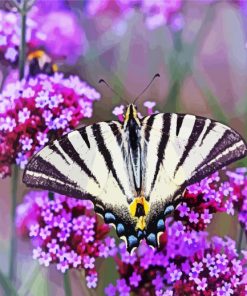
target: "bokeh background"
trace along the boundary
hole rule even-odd
[[[247,23],[247,1],[228,0],[224,1],[203,0],[177,1],[146,0],[146,9],[140,8],[139,1],[91,0],[64,0],[56,1],[40,0],[30,4],[32,7],[28,13],[33,23],[38,25],[36,30],[47,33],[46,41],[33,43],[26,51],[43,48],[58,67],[59,71],[64,72],[66,76],[70,74],[77,75],[97,90],[101,95],[101,99],[94,104],[92,117],[81,121],[84,124],[117,118],[111,113],[115,107],[132,101],[147,85],[155,73],[161,74],[138,101],[138,107],[141,113],[145,114],[146,110],[143,106],[144,101],[153,101],[157,103],[155,110],[162,112],[174,112],[189,113],[212,118],[227,123],[246,138],[247,134]],[[41,266],[31,258],[32,246],[28,239],[18,238],[17,261],[18,259],[17,276],[20,295],[64,295],[62,275],[53,267],[48,269]],[[11,177],[0,180],[0,267],[3,273],[7,273],[11,231]],[[209,234],[227,235],[238,241],[239,226],[236,217],[231,217],[225,214],[216,214],[212,223],[209,227]],[[17,63],[14,57],[6,58],[1,52],[0,81],[2,88],[17,75]],[[107,262],[101,262],[99,268],[101,276],[97,290],[93,295],[104,295],[103,288],[117,276],[114,263],[111,259]],[[72,270],[71,276],[73,295],[83,295],[80,280]],[[21,172],[18,182],[18,205],[22,202],[24,194],[29,190],[21,183]],[[2,13],[16,10],[12,1],[0,1]],[[102,78],[127,101],[124,102],[103,84],[97,83]],[[167,12],[159,13],[160,2],[168,4]],[[247,246],[243,240],[242,247]]]

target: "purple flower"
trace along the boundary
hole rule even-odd
[[[213,216],[213,215],[209,213],[209,209],[205,209],[203,213],[201,215],[202,220],[203,218],[204,223],[208,224],[209,223],[210,223]]]
[[[54,197],[51,201],[48,197],[47,192],[43,191],[37,192],[30,192],[25,198],[24,204],[20,207],[25,207],[27,211],[16,211],[20,215],[16,221],[22,221],[23,225],[18,224],[19,227],[28,229],[34,245],[40,245],[33,252],[33,258],[39,261],[40,264],[47,266],[51,264],[56,264],[58,270],[64,273],[70,268],[84,269],[88,287],[95,288],[98,280],[95,265],[97,257],[102,257],[106,258],[114,254],[115,242],[113,238],[106,238],[105,235],[109,232],[109,228],[106,224],[99,223],[95,215],[92,211],[92,202],[84,200],[77,200],[54,193]],[[83,227],[75,227],[77,222],[83,223]],[[84,239],[90,236],[90,240]],[[101,252],[104,247],[104,253]]]
[[[89,274],[87,277],[86,275],[86,280],[88,288],[96,288],[98,280],[97,273],[93,273]]]
[[[118,280],[117,281],[117,288],[119,292],[119,295],[124,296],[129,296],[130,291],[130,287],[129,287],[124,279],[120,279]]]
[[[188,214],[190,210],[187,206],[186,203],[182,202],[184,203],[178,204],[180,205],[176,208],[179,210],[179,215],[182,219],[184,216],[188,216]]]
[[[199,219],[197,218],[199,218],[199,214],[193,211],[192,211],[188,214],[189,220],[191,223],[198,223]]]
[[[129,279],[130,283],[133,287],[137,287],[138,286],[140,281],[141,281],[141,276],[135,272],[134,272]]]
[[[39,150],[44,145],[49,142],[51,134],[53,139],[61,137],[65,133],[77,127],[81,119],[92,116],[93,102],[100,98],[100,94],[86,83],[75,76],[64,78],[63,74],[59,73],[55,73],[52,77],[44,74],[39,74],[34,78],[24,79],[20,82],[8,83],[0,96],[0,128],[1,132],[0,151],[0,175],[4,175],[6,171],[10,172],[10,168],[13,163],[17,163],[23,169],[27,163],[27,159]],[[5,167],[9,167],[8,171]]]
[[[44,5],[38,5],[37,3],[37,7],[33,7],[32,11],[30,13],[31,17],[36,20],[38,29],[42,34],[42,38],[37,39],[35,43],[36,47],[45,48],[49,55],[53,57],[53,58],[66,59],[67,62],[72,63],[76,62],[77,58],[85,52],[86,39],[85,34],[75,14],[67,9],[60,9],[56,10],[44,9]],[[62,22],[58,22],[59,18],[63,20]]]
[[[25,150],[29,151],[32,147],[33,140],[31,138],[25,137],[21,139],[20,142],[22,145],[23,150]]]
[[[52,260],[52,259],[49,253],[43,252],[41,252],[38,260],[39,262],[39,264],[43,265],[47,267],[48,267],[50,263]]]
[[[207,280],[206,278],[202,278],[201,280],[197,278],[196,280],[195,278],[195,282],[197,285],[197,290],[200,291],[205,291],[205,290],[207,287]]]
[[[59,247],[59,245],[56,239],[52,239],[47,245],[47,246],[49,250],[49,252],[54,254],[58,251]]]
[[[117,106],[113,109],[112,113],[114,113],[112,114],[118,117],[119,121],[123,121],[124,119],[123,115],[124,113],[125,106],[123,105],[119,105],[121,106]]]
[[[105,288],[105,294],[109,296],[115,296],[116,294],[117,288],[111,284],[109,285]]]
[[[198,273],[199,274],[203,269],[203,263],[201,262],[193,262],[192,267],[192,271]]]
[[[27,119],[29,119],[31,112],[27,109],[29,108],[24,107],[22,111],[21,109],[18,113],[18,120],[20,123],[24,123]]]
[[[59,270],[63,273],[64,273],[69,269],[69,265],[67,260],[63,260],[65,261],[60,261],[57,265],[57,270]]]
[[[155,105],[156,107],[156,102],[151,101],[147,101],[143,104],[147,109],[147,113],[150,115],[154,113],[153,108]]]
[[[93,269],[94,267],[95,258],[91,257],[90,259],[90,256],[85,256],[83,260],[84,266],[84,268],[89,269]]]

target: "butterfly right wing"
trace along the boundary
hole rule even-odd
[[[112,224],[116,227],[117,233],[120,237],[127,240],[127,246],[129,250],[139,244],[136,238],[135,221],[130,217],[128,200],[132,200],[134,195],[129,179],[128,172],[125,161],[126,154],[123,147],[124,135],[121,124],[115,121],[98,123],[72,131],[60,139],[55,141],[38,152],[28,163],[24,172],[23,180],[28,186],[35,187],[57,192],[65,195],[82,199],[90,199],[94,204],[96,212],[103,216],[106,223]]]
[[[142,144],[145,162],[144,165],[145,168],[143,189],[145,197],[149,200],[150,211],[147,217],[147,242],[154,246],[158,245],[157,234],[164,230],[164,219],[166,210],[169,205],[176,205],[182,193],[187,186],[201,180],[214,172],[230,163],[247,155],[247,145],[240,135],[235,131],[229,127],[219,122],[210,119],[187,114],[164,113],[166,114],[157,114],[146,117],[142,120]]]

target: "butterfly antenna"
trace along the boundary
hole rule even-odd
[[[160,77],[160,74],[158,73],[156,73],[153,77],[152,79],[142,92],[135,98],[133,104],[135,104],[138,99],[149,87],[156,78]]]
[[[103,79],[101,79],[97,82],[99,83],[103,83],[116,95],[123,101],[127,102],[128,103],[125,99],[123,99],[110,85]]]

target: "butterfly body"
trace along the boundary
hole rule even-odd
[[[246,156],[247,152],[246,144],[239,134],[225,125],[209,119],[187,114],[161,113],[139,119],[135,105],[130,104],[127,109],[123,123],[118,121],[102,122],[73,131],[45,147],[31,159],[25,170],[23,180],[27,185],[57,192],[78,198],[92,199],[96,212],[103,216],[105,222],[114,225],[118,236],[126,241],[128,250],[131,251],[138,246],[141,240],[145,239],[150,246],[157,247],[159,242],[159,234],[165,230],[164,218],[173,210],[187,186],[201,180],[215,171],[240,158]]]

